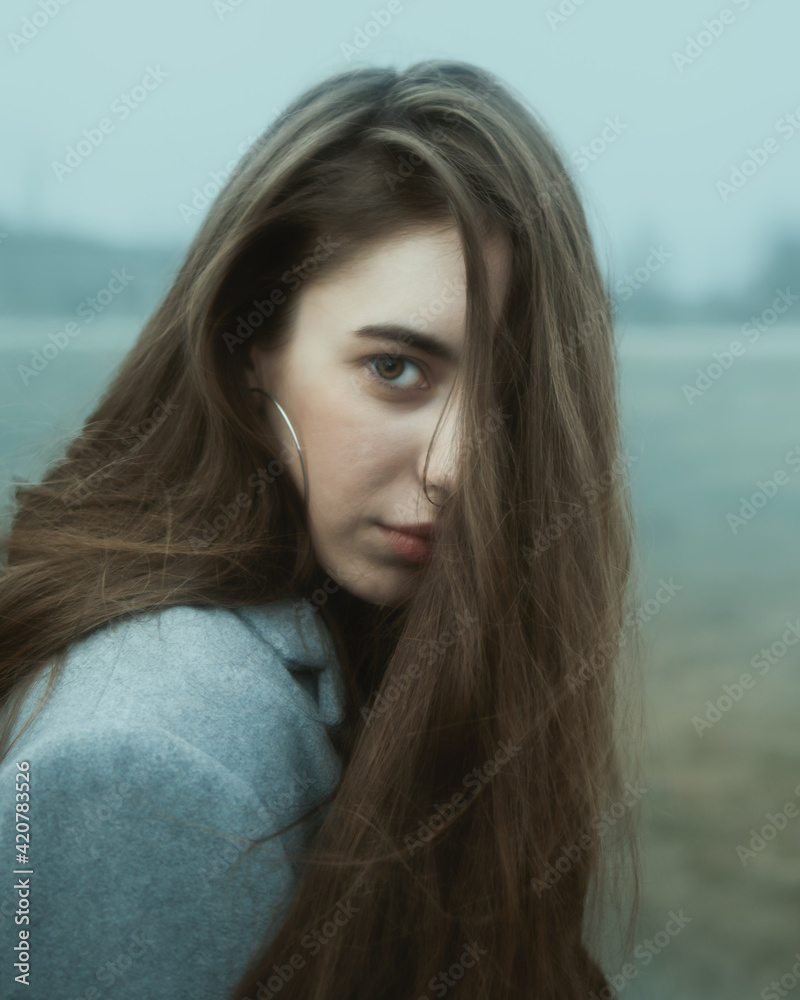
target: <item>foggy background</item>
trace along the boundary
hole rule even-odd
[[[800,815],[755,843],[770,816],[800,801],[800,659],[790,626],[800,629],[800,390],[800,78],[797,55],[800,7],[789,0],[645,4],[631,0],[492,2],[402,0],[383,27],[373,17],[388,4],[350,1],[266,5],[255,0],[117,4],[88,0],[27,0],[3,5],[0,47],[0,481],[3,518],[10,517],[13,481],[35,481],[79,428],[172,277],[216,190],[246,147],[298,93],[327,75],[358,65],[405,66],[428,58],[454,58],[482,65],[523,96],[550,128],[583,194],[602,265],[616,304],[624,419],[646,591],[642,597],[648,727],[641,823],[645,845],[643,908],[631,973],[607,966],[623,995],[651,1000],[774,997],[800,983]],[[114,270],[131,278],[41,371],[31,367],[36,355],[108,285]],[[680,910],[690,919],[674,937],[663,929]],[[746,671],[753,682],[735,698],[736,684]]]

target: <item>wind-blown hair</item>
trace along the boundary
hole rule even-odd
[[[622,678],[634,565],[633,521],[620,428],[612,306],[578,195],[556,144],[523,100],[489,73],[468,63],[434,60],[407,69],[365,68],[336,74],[305,91],[248,149],[215,200],[170,287],[79,433],[38,485],[18,485],[0,590],[0,698],[9,711],[2,746],[27,686],[51,660],[55,675],[67,646],[113,619],[179,604],[241,606],[290,597],[323,617],[334,639],[347,685],[347,712],[337,735],[344,765],[338,786],[319,808],[320,828],[283,923],[264,930],[264,948],[234,995],[261,998],[271,989],[285,1000],[413,999],[455,983],[463,1000],[581,1000],[611,989],[601,964],[613,919],[629,917],[622,949],[630,951],[638,904],[638,853],[632,796],[639,719],[626,707],[634,676]],[[302,291],[391,235],[451,223],[461,234],[466,272],[467,312],[463,358],[457,372],[461,450],[454,489],[435,516],[441,533],[412,597],[397,608],[370,605],[338,589],[314,559],[302,496],[266,440],[243,375],[249,346],[288,338]],[[511,274],[500,320],[492,321],[484,243],[494,232],[511,242]],[[348,919],[311,954],[300,944],[306,935],[346,909]],[[132,425],[149,429],[131,445],[122,438]]]

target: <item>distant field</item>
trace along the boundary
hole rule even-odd
[[[643,914],[637,941],[650,939],[680,910],[692,920],[655,953],[644,945],[623,995],[644,1000],[741,1000],[759,997],[770,982],[789,972],[800,949],[800,815],[792,819],[744,867],[736,850],[790,802],[800,804],[793,790],[800,780],[800,645],[779,646],[788,623],[800,623],[800,461],[793,465],[786,456],[800,453],[800,326],[780,323],[732,361],[690,404],[683,393],[740,334],[739,326],[630,328],[622,330],[620,353],[624,428],[629,451],[637,457],[630,467],[645,585],[642,601],[652,598],[662,579],[680,588],[643,627],[648,728],[645,794],[641,812],[645,851]],[[133,320],[118,325],[98,319],[26,384],[17,371],[67,318],[0,320],[0,491],[6,512],[11,476],[35,479],[78,428],[139,328]],[[700,736],[691,717],[701,717],[747,671],[754,681]],[[754,514],[733,532],[726,518],[756,495]],[[781,471],[786,479],[760,507],[759,491]],[[750,661],[771,646],[773,662],[760,674]]]

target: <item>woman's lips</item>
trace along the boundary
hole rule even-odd
[[[433,547],[433,541],[429,538],[390,528],[380,523],[378,525],[386,541],[398,554],[411,561],[419,562],[429,558]]]

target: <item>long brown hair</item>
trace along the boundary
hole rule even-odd
[[[630,951],[638,904],[637,843],[632,800],[638,723],[627,707],[633,674],[621,678],[634,564],[632,514],[620,431],[612,308],[578,195],[554,140],[524,102],[488,72],[466,63],[436,60],[405,69],[367,68],[344,72],[314,85],[251,145],[217,197],[173,282],[79,434],[38,485],[18,486],[0,590],[0,699],[11,709],[47,662],[60,667],[66,647],[112,619],[179,604],[240,606],[291,597],[321,615],[332,633],[347,682],[346,719],[339,733],[344,765],[285,922],[269,934],[234,996],[328,999],[441,996],[456,984],[460,998],[576,999],[611,990],[599,960],[614,916],[621,918]],[[369,605],[330,583],[313,556],[301,495],[259,428],[243,374],[249,343],[287,338],[302,289],[391,233],[451,221],[463,241],[468,305],[463,357],[459,370],[463,450],[455,488],[438,513],[439,541],[412,597],[397,609]],[[511,276],[500,322],[492,326],[483,242],[491,230],[511,241]],[[327,922],[339,930],[320,942],[309,934]],[[0,736],[7,743],[13,712]]]

